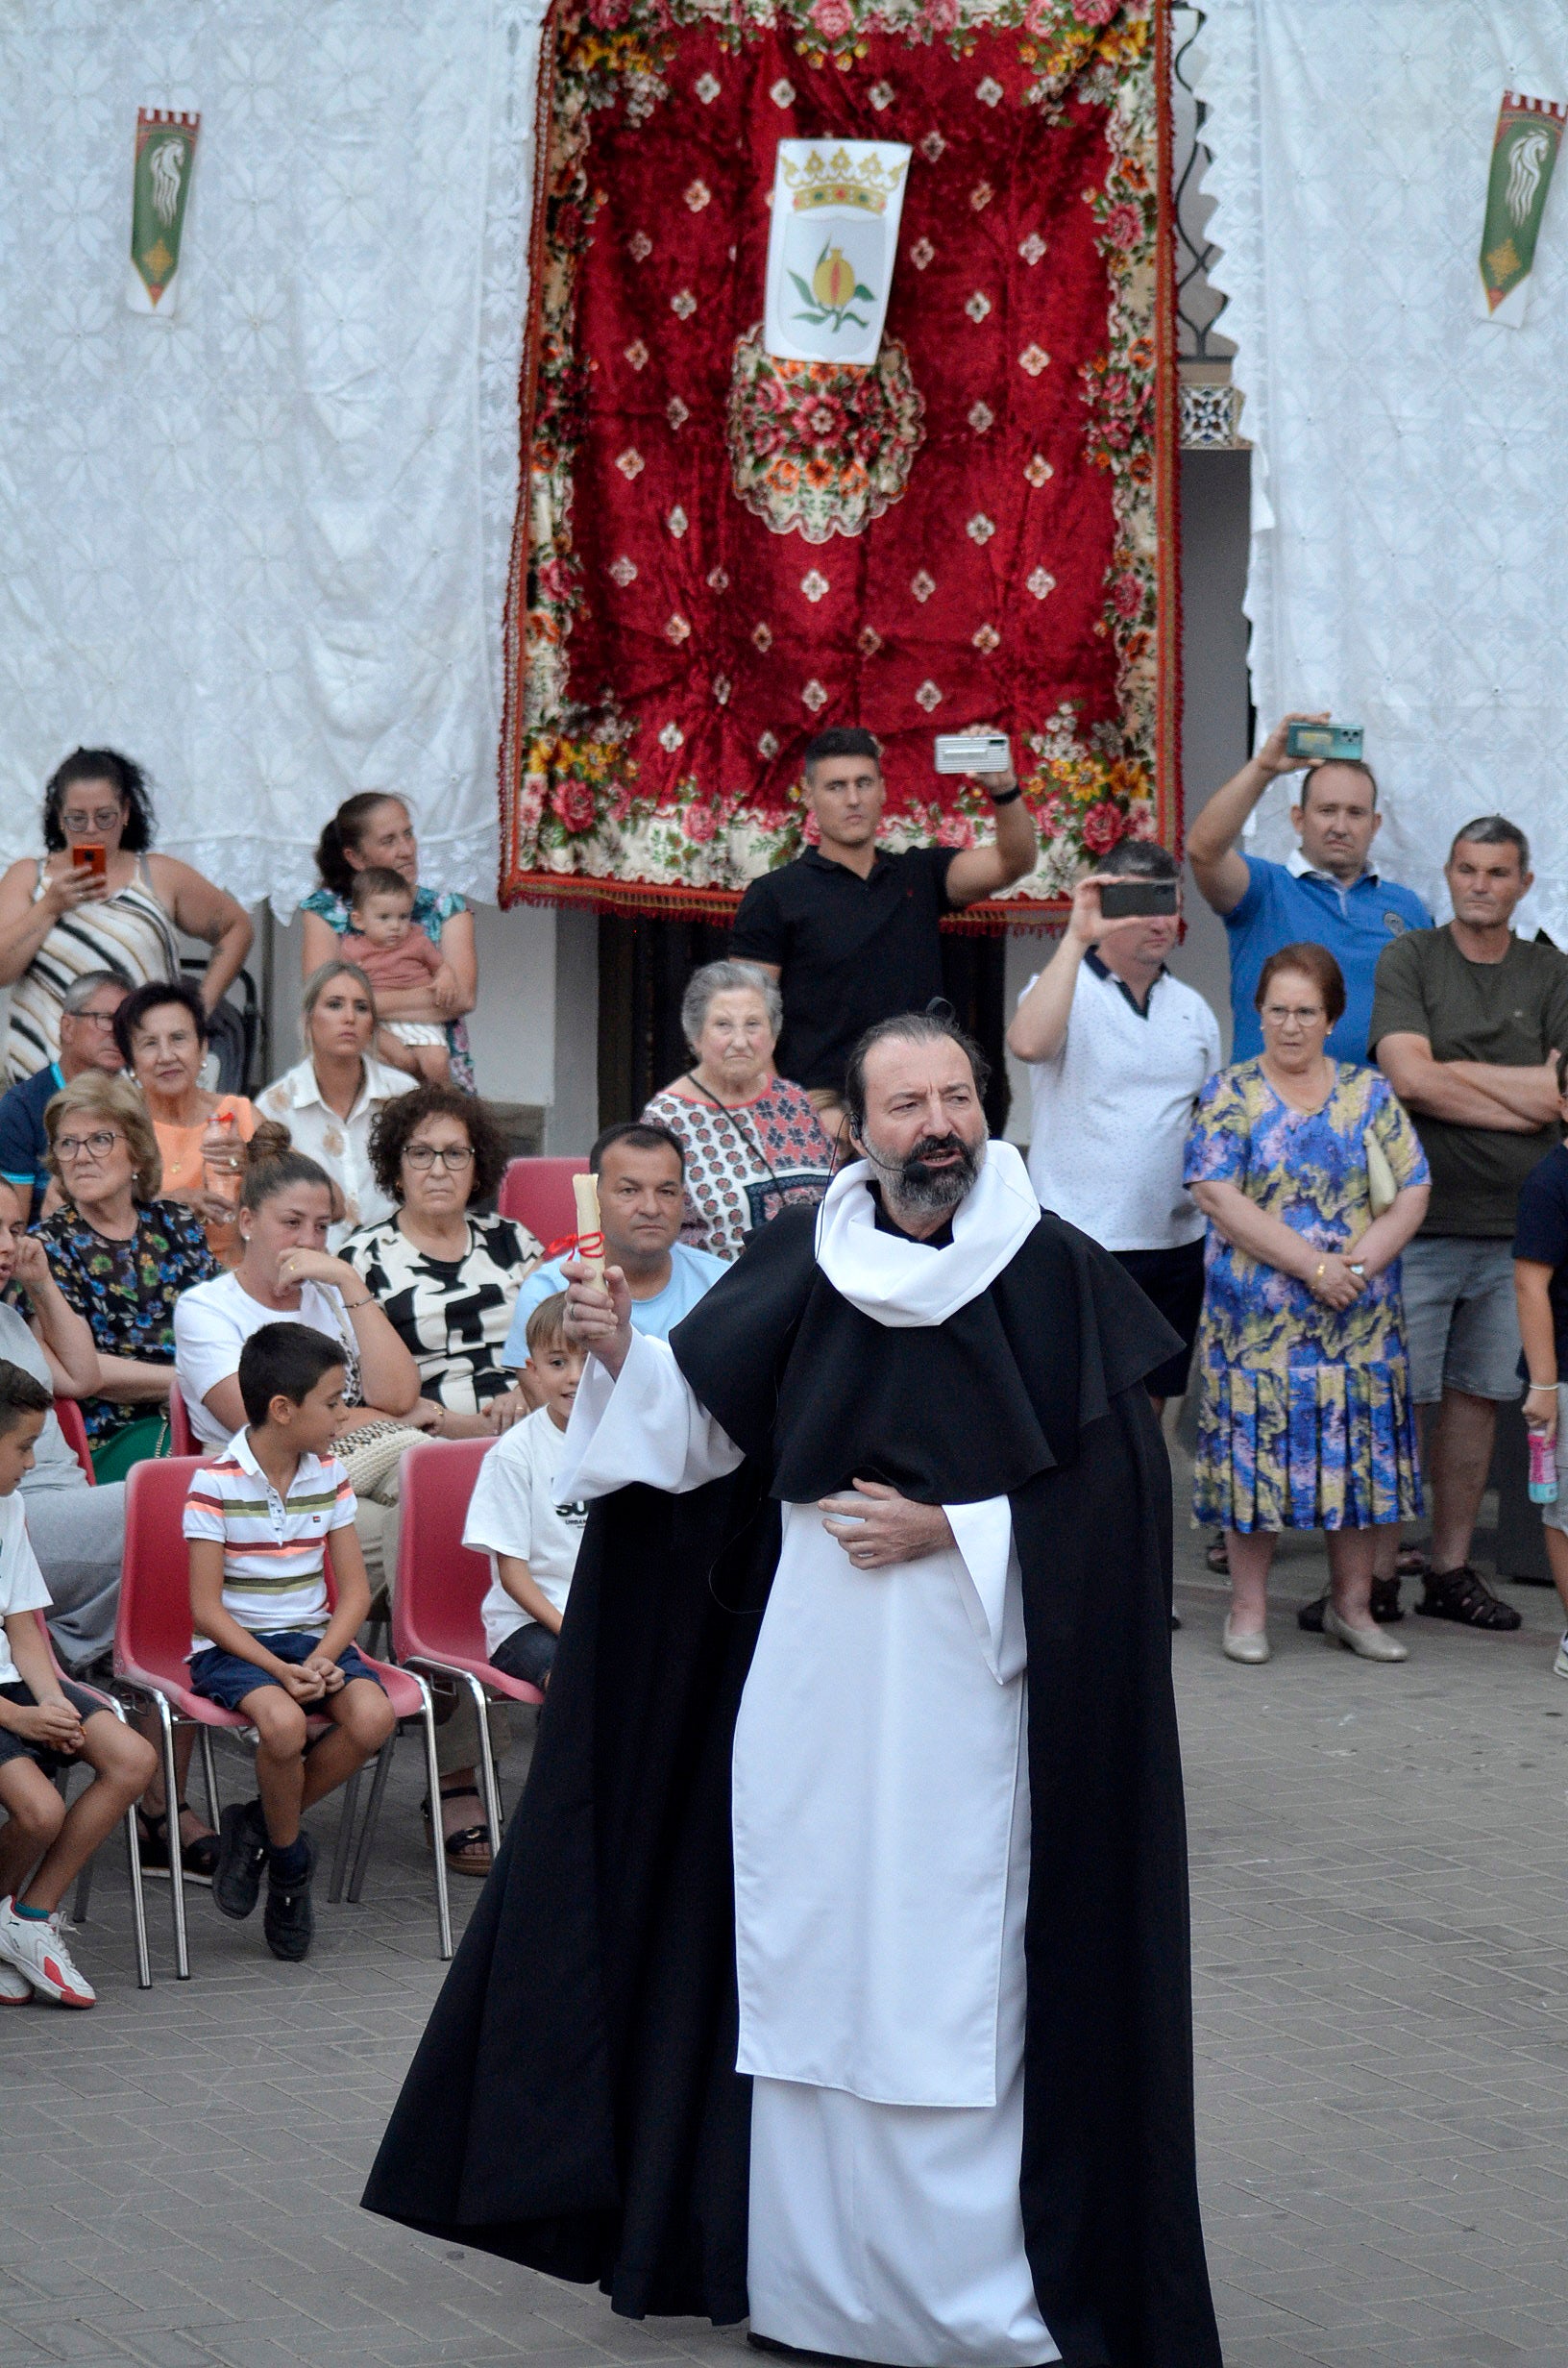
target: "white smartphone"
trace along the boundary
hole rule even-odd
[[[1004,734],[993,732],[938,735],[935,742],[934,769],[939,775],[988,775],[1008,772],[1012,766],[1010,743]]]

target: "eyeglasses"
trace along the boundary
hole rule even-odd
[[[123,809],[117,806],[112,808],[96,810],[90,815],[70,811],[61,814],[61,821],[62,830],[80,833],[89,831],[108,833],[124,820]]]
[[[424,1143],[406,1147],[404,1157],[409,1167],[420,1172],[428,1171],[439,1162],[448,1171],[460,1172],[472,1164],[474,1153],[470,1146],[436,1147]]]
[[[55,1146],[56,1156],[60,1159],[69,1161],[87,1156],[99,1161],[108,1155],[116,1143],[126,1139],[116,1130],[98,1130],[85,1137],[58,1137]]]
[[[118,1007],[110,1012],[84,1010],[65,1012],[61,1016],[74,1022],[89,1024],[107,1030],[112,1030]]]

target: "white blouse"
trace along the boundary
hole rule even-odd
[[[345,1215],[329,1229],[328,1246],[333,1252],[358,1227],[380,1223],[392,1213],[394,1204],[375,1181],[369,1160],[369,1135],[376,1115],[387,1101],[410,1090],[416,1080],[409,1074],[365,1058],[363,1084],[345,1121],[323,1100],[311,1059],[306,1057],[268,1087],[255,1099],[256,1112],[288,1127],[295,1147],[320,1164],[337,1184],[345,1203]]]

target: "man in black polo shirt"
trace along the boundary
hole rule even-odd
[[[731,943],[732,957],[755,963],[779,981],[785,1017],[775,1057],[779,1071],[822,1100],[839,1096],[849,1051],[866,1029],[888,1018],[924,1008],[943,989],[939,923],[942,915],[997,892],[1030,872],[1036,858],[1036,831],[1013,773],[977,777],[997,812],[994,843],[963,851],[934,847],[889,854],[875,845],[885,796],[877,740],[863,728],[836,728],[817,735],[804,752],[805,799],[819,828],[819,846],[749,885],[739,908]]]

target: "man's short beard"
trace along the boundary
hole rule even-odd
[[[902,1159],[887,1159],[864,1137],[861,1145],[889,1200],[905,1209],[927,1214],[954,1209],[969,1192],[977,1180],[984,1145],[970,1145],[955,1133],[923,1136]],[[955,1148],[961,1155],[952,1165],[934,1170],[927,1163],[932,1152]]]

